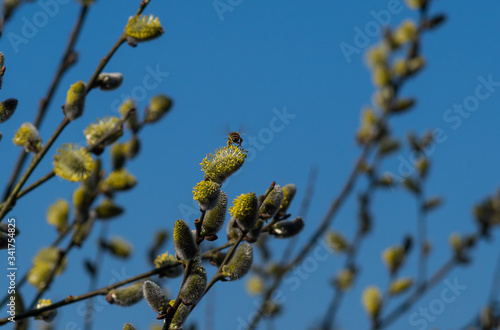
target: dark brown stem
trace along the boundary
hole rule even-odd
[[[78,296],[74,296],[70,295],[62,300],[45,307],[38,309],[32,310],[16,315],[15,319],[16,321],[24,319],[29,317],[38,315],[46,311],[52,310],[64,306],[93,297],[100,295],[105,295],[111,290],[125,285],[136,281],[142,279],[157,275],[168,269],[179,266],[177,264],[173,265],[169,264],[138,275],[116,283]],[[0,319],[0,325],[10,322],[8,318]]]
[[[98,244],[95,258],[95,262],[93,264],[93,271],[90,275],[89,291],[95,290],[97,286],[98,282],[98,277],[99,273],[103,260],[105,254],[103,250],[102,244]],[[87,302],[84,322],[84,326],[85,330],[91,330],[94,317],[94,299],[88,299]],[[106,240],[108,228],[108,222],[101,222],[101,231],[99,241],[103,242]]]

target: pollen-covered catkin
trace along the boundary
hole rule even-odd
[[[233,206],[229,209],[229,213],[234,217],[239,228],[244,231],[249,231],[253,229],[256,223],[258,214],[258,200],[256,194],[253,192],[247,194],[243,194],[237,197],[233,202]]]

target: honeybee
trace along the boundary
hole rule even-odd
[[[236,131],[231,131],[233,132],[230,132],[228,137],[227,144],[229,146],[232,144],[236,144],[241,147],[241,142],[242,144],[243,140],[240,135],[241,134]]]

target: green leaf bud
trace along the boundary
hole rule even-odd
[[[340,290],[344,292],[351,288],[353,281],[355,277],[355,271],[349,268],[347,268],[342,270],[335,276],[334,283],[336,287]]]
[[[120,170],[124,165],[127,157],[126,152],[126,147],[124,143],[114,143],[111,147],[110,152],[112,160],[113,171],[114,170]]]
[[[390,286],[388,291],[390,295],[396,295],[400,294],[404,292],[409,288],[410,288],[413,283],[413,279],[409,278],[403,278],[399,279],[396,279],[391,282]]]
[[[73,193],[73,204],[75,216],[75,220],[80,223],[85,222],[89,216],[89,209],[92,202],[94,198],[93,194],[87,189],[83,186],[79,186]]]
[[[344,236],[340,233],[335,231],[329,231],[326,236],[326,241],[329,247],[336,253],[341,253],[346,251],[349,247],[349,245],[347,241]]]
[[[413,21],[409,20],[405,20],[395,31],[392,36],[392,41],[397,45],[402,45],[408,42],[413,42],[417,40],[418,36],[418,30],[416,25]]]
[[[122,329],[123,330],[136,330],[136,328],[130,323],[125,323]]]
[[[131,112],[127,120],[127,127],[133,131],[134,132],[138,131],[139,126],[139,122],[138,120],[136,111],[131,111],[136,109],[137,107],[135,101],[132,99],[127,99],[121,104],[119,108],[119,112],[123,118],[127,113]]]
[[[198,183],[193,189],[193,199],[198,202],[199,206],[202,211],[206,211],[211,209],[217,205],[219,197],[220,191],[220,184],[207,180],[205,180]]]
[[[111,252],[113,255],[122,258],[128,258],[132,252],[132,248],[131,244],[122,238],[120,237],[113,237],[109,242],[105,243],[106,242],[101,242],[101,245]]]
[[[390,84],[392,78],[390,72],[385,65],[376,65],[373,70],[372,76],[373,84],[378,87],[383,87]]]
[[[423,208],[425,211],[429,211],[438,207],[442,204],[442,199],[439,197],[432,197],[425,201]]]
[[[65,105],[63,107],[63,111],[66,117],[72,121],[76,119],[82,115],[84,109],[86,93],[86,87],[84,81],[79,81],[74,84],[70,86],[70,88],[67,93]]]
[[[381,155],[387,155],[399,149],[399,144],[398,140],[389,137],[385,137],[380,141],[379,145],[378,154]]]
[[[167,96],[163,94],[153,96],[150,100],[149,106],[145,110],[144,121],[150,123],[156,122],[160,119],[171,109],[172,105],[172,100]]]
[[[204,218],[202,226],[203,228],[202,235],[213,235],[217,234],[222,227],[224,223],[227,209],[227,204],[228,200],[226,192],[221,191],[219,197],[217,205],[213,208],[207,211]]]
[[[403,263],[405,259],[405,252],[403,247],[399,246],[394,246],[388,248],[383,252],[382,259],[388,268],[389,272],[392,274],[396,272],[400,267]]]
[[[180,290],[179,295],[183,303],[188,306],[197,304],[204,294],[207,282],[207,274],[205,268],[200,264],[193,266],[191,273],[186,280],[184,284]]]
[[[278,212],[282,203],[284,195],[283,188],[279,185],[275,185],[271,192],[267,196],[264,200],[259,210],[259,217],[266,220],[274,217]]]
[[[114,191],[122,191],[130,189],[135,186],[137,182],[134,176],[127,171],[127,170],[123,168],[121,169],[112,171],[105,180],[104,182],[107,188]]]
[[[427,3],[427,0],[405,0],[406,3],[409,8],[415,10],[419,10],[423,8]]]
[[[290,220],[286,220],[280,221],[273,225],[270,230],[270,234],[271,234],[278,238],[288,238],[297,235],[303,229],[304,225],[304,221],[302,217],[297,217]]]
[[[234,145],[230,145],[216,150],[215,154],[209,153],[203,160],[200,165],[205,173],[205,177],[214,182],[221,184],[231,175],[241,168],[247,155],[245,150],[240,147]]]
[[[388,47],[384,44],[380,44],[372,47],[367,51],[365,59],[367,64],[372,68],[377,67],[375,66],[381,65],[385,66],[387,62],[388,54],[389,56],[389,51]]]
[[[139,153],[141,144],[139,139],[137,135],[133,134],[131,138],[128,142],[125,143],[125,150],[127,158],[132,159]]]
[[[257,220],[258,214],[258,201],[257,197],[255,193],[252,192],[247,194],[243,194],[237,197],[233,202],[233,206],[229,209],[229,213],[236,218],[236,222],[239,228],[244,231],[249,231],[254,228]]]
[[[362,298],[362,302],[366,312],[370,316],[372,320],[376,320],[380,312],[382,305],[382,295],[379,288],[375,286],[368,286],[363,292]]]
[[[144,297],[146,301],[153,311],[159,313],[163,313],[166,309],[169,304],[169,300],[167,297],[166,292],[155,283],[148,280],[143,283],[143,291]]]
[[[68,229],[68,223],[69,205],[67,201],[63,199],[58,199],[51,205],[48,210],[46,215],[48,223],[56,227],[57,230],[60,234]]]
[[[400,113],[404,112],[408,110],[415,105],[416,101],[417,100],[413,99],[407,98],[409,99],[400,99],[396,100],[394,104],[392,105],[391,110],[392,113]]]
[[[96,217],[99,219],[110,219],[119,215],[123,213],[123,208],[114,204],[113,200],[108,198],[105,198],[95,209],[96,213]]]
[[[39,289],[43,289],[47,284],[51,274],[57,263],[60,258],[61,251],[55,247],[48,247],[40,249],[33,259],[33,266],[28,273],[27,278],[28,282],[34,286]],[[64,270],[66,266],[66,258],[64,257],[55,272],[56,276],[57,275],[61,274]]]
[[[195,258],[197,253],[197,247],[194,240],[192,233],[189,227],[186,222],[179,218],[174,225],[173,238],[174,247],[178,258],[183,261],[187,261],[191,260]]]
[[[121,306],[130,306],[135,304],[142,300],[143,296],[143,286],[144,280],[140,280],[132,284],[124,287],[113,289],[106,294],[106,301],[111,304],[115,304]]]
[[[251,268],[253,261],[253,249],[251,245],[247,242],[243,242],[237,249],[234,255],[227,265],[223,266],[222,270],[221,275],[228,278],[231,281],[239,279],[246,275]]]
[[[262,277],[258,275],[254,275],[249,278],[246,283],[246,290],[249,295],[255,296],[259,295],[263,293],[265,288],[265,283]]]

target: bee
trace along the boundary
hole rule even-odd
[[[241,134],[236,131],[233,131],[229,133],[227,144],[229,146],[232,144],[236,144],[241,147],[241,143],[243,142],[243,140],[240,135]]]

